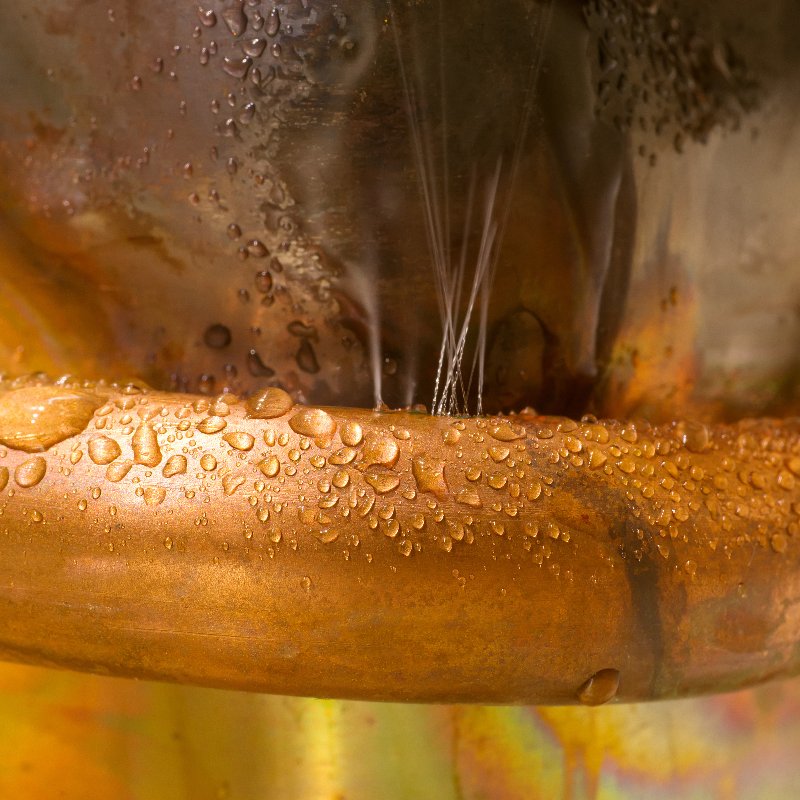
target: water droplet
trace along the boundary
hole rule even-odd
[[[266,21],[266,26],[265,31],[269,37],[275,37],[280,29],[280,17],[277,7],[273,7]]]
[[[212,471],[216,468],[217,464],[217,459],[212,455],[207,453],[202,456],[200,460],[200,464],[201,468],[205,471]]]
[[[449,445],[453,445],[457,444],[460,440],[462,435],[461,431],[455,428],[449,428],[444,432],[443,437],[444,443]]]
[[[295,433],[315,439],[319,443],[329,444],[336,430],[336,422],[328,413],[321,409],[306,408],[297,413],[289,419],[289,426]]]
[[[607,456],[599,448],[591,447],[587,448],[589,453],[589,467],[592,469],[596,469],[603,466],[607,460]]]
[[[504,447],[490,447],[488,452],[490,456],[495,463],[500,463],[509,457],[510,453],[510,448],[502,446]]]
[[[363,428],[359,423],[351,421],[347,421],[340,427],[340,437],[343,444],[350,447],[357,447],[363,439]]]
[[[232,431],[223,436],[223,440],[233,448],[240,451],[247,452],[253,448],[255,441],[254,437],[249,433],[242,431]]]
[[[594,706],[603,705],[611,700],[616,696],[619,686],[620,674],[618,670],[608,667],[597,672],[581,685],[577,693],[577,698],[583,705]]]
[[[128,473],[133,465],[131,461],[119,461],[108,465],[105,476],[108,481],[113,482],[120,482]]]
[[[444,461],[433,459],[424,453],[416,456],[412,459],[412,473],[419,491],[433,494],[441,498],[447,495],[449,490],[444,475]]]
[[[231,341],[231,333],[228,327],[221,324],[215,324],[208,327],[203,335],[204,342],[209,348],[216,349],[221,349],[227,347]]]
[[[173,542],[171,538],[172,537],[166,537],[164,540],[164,545],[167,550],[171,550],[173,546]]]
[[[280,465],[278,458],[274,455],[272,455],[260,462],[259,467],[260,471],[267,477],[270,478],[274,477],[279,473]]]
[[[498,474],[492,474],[487,478],[487,482],[490,487],[496,490],[501,490],[507,485],[508,479],[506,475]]]
[[[244,475],[231,473],[224,476],[221,481],[224,493],[226,496],[230,496],[235,493],[238,488],[246,481]]]
[[[31,514],[31,518],[33,522],[37,523],[41,523],[44,518],[41,512],[37,510],[33,510]]]
[[[247,360],[248,370],[253,377],[269,378],[275,375],[274,370],[264,363],[258,352],[254,349],[250,349],[248,353]]]
[[[708,428],[702,423],[691,421],[682,421],[677,424],[675,430],[676,434],[685,447],[691,452],[700,453],[704,452],[708,447],[710,442],[710,436]]]
[[[266,40],[256,36],[255,38],[249,39],[243,43],[242,48],[245,54],[258,59],[264,52],[266,45]]]
[[[394,440],[380,436],[371,436],[366,439],[362,452],[364,464],[369,465],[379,465],[392,467],[397,463],[400,453],[399,447]]]
[[[344,489],[348,485],[350,478],[348,472],[344,470],[338,470],[334,475],[332,481],[333,486],[339,489]]]
[[[42,386],[16,389],[0,394],[0,444],[29,453],[41,452],[85,430],[97,409],[102,405],[102,399],[91,394],[58,386]]]
[[[206,10],[199,6],[198,5],[197,12],[200,21],[202,25],[208,28],[214,27],[217,23],[217,18],[215,13],[212,9]]]
[[[170,478],[180,474],[185,474],[187,469],[187,460],[185,456],[178,454],[169,457],[163,468],[162,473],[165,478]]]
[[[509,423],[505,422],[489,426],[489,434],[495,439],[499,441],[507,442],[525,438],[525,430],[520,426],[513,426]]]
[[[89,456],[94,463],[100,465],[107,465],[119,458],[121,454],[121,449],[119,445],[115,440],[105,436],[99,436],[91,439],[88,444],[88,450]]]
[[[312,581],[309,576],[305,576],[301,579],[300,584],[302,589],[307,592],[310,592],[312,585]]]
[[[776,533],[770,538],[771,546],[774,551],[778,553],[784,553],[788,546],[788,539],[783,533]]]
[[[456,498],[457,502],[474,508],[478,508],[482,507],[482,502],[479,493],[474,489],[470,487],[464,487],[457,493]]]
[[[197,426],[197,430],[201,433],[208,435],[212,435],[220,432],[228,425],[225,419],[219,416],[209,416],[202,420]]]
[[[154,467],[160,463],[162,455],[158,442],[157,435],[152,427],[144,421],[135,431],[132,438],[132,448],[135,463],[145,466]]]
[[[9,472],[8,468],[4,466],[0,466],[0,492],[7,486],[9,478]]]
[[[16,483],[21,487],[26,488],[30,488],[38,484],[44,478],[47,468],[47,464],[44,458],[37,456],[23,462],[16,467],[14,475]]]
[[[310,341],[304,338],[301,342],[295,357],[299,368],[305,372],[311,374],[316,374],[319,370],[319,366],[314,349]]]
[[[245,32],[247,25],[247,18],[244,12],[243,3],[237,1],[233,6],[226,9],[222,12],[222,17],[231,34],[235,37],[239,37]]]
[[[269,271],[263,270],[255,274],[255,286],[258,291],[265,294],[271,291],[273,287],[273,280],[272,275]]]
[[[368,472],[364,475],[364,479],[374,490],[378,494],[385,494],[394,490],[399,486],[400,480],[396,474],[390,473]]]
[[[150,506],[159,505],[163,502],[166,496],[166,491],[163,487],[157,486],[146,486],[143,491],[143,497],[146,504]]]
[[[636,469],[636,463],[632,458],[626,457],[617,462],[617,467],[623,472],[627,474],[632,474]]]
[[[223,70],[229,75],[240,80],[244,80],[252,64],[252,59],[248,56],[240,58],[235,58],[225,57],[223,60]]]

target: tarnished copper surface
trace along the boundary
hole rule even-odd
[[[389,700],[561,703],[651,699],[730,689],[796,671],[800,427],[794,420],[742,422],[731,427],[680,423],[662,426],[544,417],[436,418],[424,414],[294,406],[278,388],[244,402],[231,395],[208,398],[79,384],[52,385],[7,381],[0,396],[0,479],[3,485],[0,549],[0,651],[5,658],[128,675],[284,693]]]

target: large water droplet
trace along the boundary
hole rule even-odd
[[[95,464],[102,465],[106,465],[116,460],[121,454],[121,449],[119,445],[115,440],[105,436],[97,436],[90,440],[88,446],[88,452],[91,459]]]
[[[30,488],[38,484],[44,478],[47,468],[47,464],[44,458],[40,456],[36,456],[23,462],[17,466],[14,477],[17,484],[23,488]]]
[[[102,399],[89,393],[57,386],[25,387],[0,394],[0,444],[29,453],[41,452],[83,431],[89,423],[96,409],[102,405]]]
[[[328,413],[321,409],[306,408],[299,412],[289,419],[291,429],[302,436],[306,436],[314,439],[319,443],[330,443],[336,430],[336,422]]]
[[[162,473],[166,478],[170,478],[180,474],[184,474],[187,469],[187,460],[185,456],[177,454],[170,457],[165,464],[163,468]]]
[[[269,387],[252,395],[245,403],[250,417],[257,419],[270,419],[282,416],[293,408],[294,402],[290,395],[282,389],[275,387]]]
[[[157,436],[153,428],[144,421],[135,431],[132,438],[132,445],[134,462],[143,466],[154,467],[158,465],[162,458],[162,454],[158,442]]]

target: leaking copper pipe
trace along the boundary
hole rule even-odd
[[[661,427],[534,416],[454,419],[416,413],[299,407],[281,390],[269,389],[247,401],[151,392],[135,387],[7,381],[0,388],[0,653],[6,659],[114,674],[289,694],[389,700],[554,703],[642,700],[734,688],[796,671],[800,662],[800,549],[798,545],[800,426],[796,421],[759,420],[731,426],[675,423]]]

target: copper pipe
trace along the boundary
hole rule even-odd
[[[6,659],[124,675],[292,694],[389,700],[554,703],[642,700],[734,688],[798,670],[798,546],[800,427],[796,421],[750,421],[731,426],[678,423],[662,426],[546,417],[444,418],[415,413],[301,407],[276,388],[243,400],[150,392],[142,388],[6,380],[0,394],[0,655]]]

